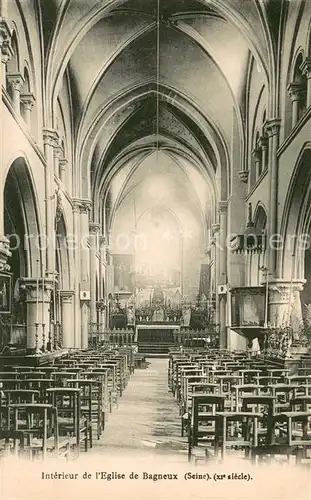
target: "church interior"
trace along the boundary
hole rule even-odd
[[[280,461],[310,468],[311,462],[311,58],[311,2],[301,0],[2,0],[0,7],[1,91],[0,142],[0,458],[11,455],[29,459],[56,457],[70,460],[87,453],[106,453],[112,448],[132,448],[153,453],[170,450],[187,463],[207,462],[235,456],[253,464]],[[147,411],[143,425],[139,405]]]

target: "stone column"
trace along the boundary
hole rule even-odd
[[[73,200],[73,220],[74,244],[73,248],[74,268],[74,344],[75,348],[81,348],[81,322],[80,299],[80,246],[79,242],[80,236],[80,204],[78,200]]]
[[[311,58],[306,58],[300,67],[301,70],[304,75],[306,75],[307,81],[307,107],[311,106]]]
[[[61,316],[62,320],[63,342],[63,347],[66,349],[75,348],[75,338],[74,325],[72,320],[73,316],[73,304],[74,306],[73,300],[75,292],[74,291],[70,291],[60,290],[61,300]]]
[[[223,285],[227,284],[227,247],[228,225],[228,205],[227,201],[219,201],[219,220],[220,224],[219,239],[220,246],[219,251],[219,285]],[[227,348],[227,294],[223,294],[219,296],[219,309],[220,331],[220,348]]]
[[[252,152],[253,160],[254,158],[255,168],[255,177],[254,181],[256,182],[259,177],[261,173],[261,149],[259,148],[255,148]]]
[[[107,298],[104,287],[105,272],[106,260],[106,240],[105,236],[101,235],[99,239],[100,249],[99,275],[99,294],[100,300],[106,302]],[[100,312],[100,322],[104,329],[106,326],[106,307],[101,307]]]
[[[269,281],[269,300],[268,304],[269,314],[269,321],[272,327],[286,326],[290,325],[294,328],[299,326],[299,322],[301,325],[302,319],[302,314],[300,302],[297,299],[297,294],[300,294],[303,288],[304,281],[302,280],[285,281],[280,279],[280,280]]]
[[[54,151],[58,144],[58,135],[56,131],[51,129],[44,129],[43,134],[44,148],[46,160],[45,177],[45,198],[46,208],[45,212],[46,232],[47,243],[46,248],[46,268],[48,275],[54,276],[55,264],[55,212],[54,208],[55,202],[54,173]]]
[[[20,100],[22,108],[23,117],[26,124],[30,131],[31,127],[31,111],[34,105],[35,99],[34,95],[31,93],[27,93],[25,94],[21,94],[20,96]]]
[[[97,267],[96,263],[97,259],[98,243],[98,237],[100,229],[100,225],[95,222],[89,222],[90,242],[90,293],[91,297],[90,306],[90,314],[91,324],[94,325],[97,323],[97,313],[96,304],[97,300],[96,295],[96,273]]]
[[[296,125],[299,119],[299,103],[301,96],[301,85],[296,83],[291,83],[287,88],[291,100],[292,106],[292,127],[293,129]]]
[[[90,263],[89,240],[89,214],[91,207],[91,202],[88,200],[80,200],[80,277],[81,281],[80,283],[81,291],[88,293],[81,298],[81,346],[83,350],[88,347],[89,317],[90,289]]]
[[[218,326],[219,324],[219,296],[218,294],[219,276],[219,224],[213,224],[212,227],[212,236],[211,240],[212,250],[212,256],[214,263],[214,273],[215,293],[215,321]]]
[[[260,139],[261,155],[261,167],[259,175],[266,170],[267,166],[268,158],[267,156],[268,152],[268,137],[264,136],[263,135]]]
[[[270,175],[270,196],[269,209],[268,232],[268,266],[269,272],[273,275],[275,275],[277,267],[277,248],[272,248],[270,237],[276,235],[278,230],[278,209],[278,163],[277,152],[279,143],[280,119],[272,119],[267,122],[267,131],[269,139],[270,163],[269,167]]]
[[[26,298],[27,310],[27,349],[38,352],[38,351],[45,352],[49,341],[50,326],[50,311],[51,293],[53,289],[53,282],[49,279],[40,277],[38,278],[24,278],[24,282],[27,294]]]
[[[18,114],[20,114],[20,91],[24,83],[24,79],[22,75],[19,73],[15,73],[17,74],[9,74],[7,75],[7,79],[10,91],[13,104]]]

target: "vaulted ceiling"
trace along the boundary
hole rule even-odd
[[[228,196],[230,189],[230,152],[232,136],[233,113],[237,117],[241,143],[244,139],[242,103],[250,58],[254,57],[269,86],[272,73],[277,13],[269,0],[50,0],[42,3],[43,28],[46,50],[47,100],[55,104],[65,73],[69,79],[71,95],[74,104],[73,128],[76,141],[76,159],[80,163],[81,195],[92,196],[99,212],[104,195],[110,189],[111,183],[120,170],[128,169],[116,200],[122,200],[127,190],[126,185],[139,164],[155,150],[163,150],[180,165],[184,163],[198,174],[209,189],[207,197],[214,201]],[[181,178],[186,179],[180,166]]]

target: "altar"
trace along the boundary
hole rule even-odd
[[[140,343],[138,342],[163,343],[171,343],[174,341],[174,337],[173,332],[180,330],[180,325],[168,323],[149,323],[148,322],[141,324],[137,324],[135,328],[135,334],[134,341]]]

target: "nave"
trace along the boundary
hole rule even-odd
[[[1,393],[0,415],[1,419],[1,457],[13,456],[32,460],[54,458],[64,459],[68,462],[76,460],[85,452],[100,456],[146,456],[163,455],[180,463],[204,464],[221,463],[227,459],[244,460],[252,464],[273,463],[293,464],[310,468],[311,430],[311,359],[308,355],[301,359],[297,368],[269,362],[259,355],[254,357],[248,352],[178,347],[170,349],[169,358],[149,358],[135,352],[134,346],[106,346],[93,350],[74,351],[60,355],[59,359],[41,366],[5,365],[0,373]]]

